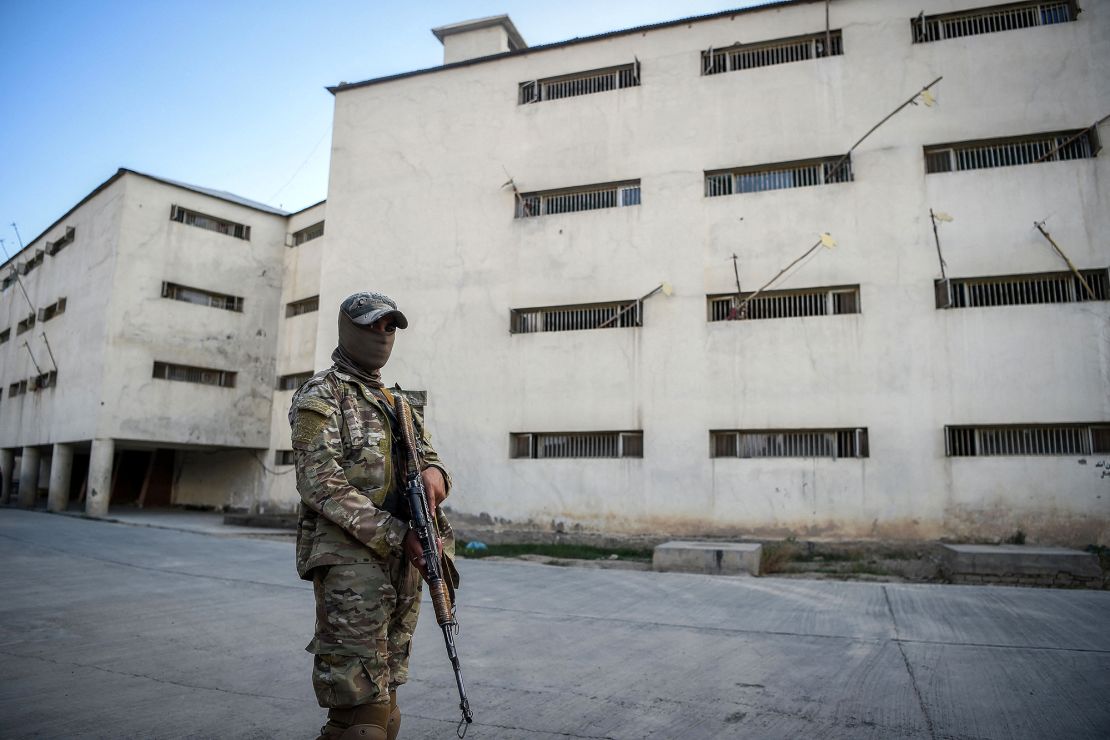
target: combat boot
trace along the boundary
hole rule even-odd
[[[366,704],[347,709],[330,709],[328,715],[328,723],[321,728],[320,735],[316,740],[387,740],[387,727],[390,721],[391,708],[390,704]]]
[[[386,740],[397,740],[401,720],[401,714],[397,705],[396,696],[396,689],[389,690],[390,702],[390,714],[387,726],[387,731]]]

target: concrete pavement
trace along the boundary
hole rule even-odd
[[[591,738],[1106,738],[1110,731],[1110,593],[1017,588],[804,581],[552,567],[527,563],[463,560],[458,645],[476,719],[468,739]],[[291,542],[209,535],[0,508],[0,738],[311,738],[322,720],[308,681],[309,656],[301,649],[310,636],[313,613],[311,589],[295,577]],[[402,691],[403,738],[452,738],[458,715],[453,681],[434,620],[424,618],[416,636],[411,681]]]

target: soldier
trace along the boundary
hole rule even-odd
[[[375,292],[359,292],[344,299],[339,311],[339,343],[332,355],[333,366],[313,376],[294,395],[290,415],[297,484],[301,499],[296,558],[300,578],[313,581],[316,605],[316,635],[305,649],[314,655],[312,681],[320,705],[330,710],[318,740],[394,740],[401,725],[395,689],[406,681],[410,645],[419,610],[424,562],[418,539],[409,527],[408,507],[403,494],[404,453],[394,407],[394,393],[384,387],[380,371],[390,356],[397,329],[406,329],[409,321],[390,298]],[[424,430],[422,419],[414,413],[423,483],[441,534],[445,576],[457,587],[457,573],[450,561],[454,546],[450,526],[438,507],[449,491],[450,479]]]

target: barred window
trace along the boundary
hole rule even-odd
[[[510,454],[511,458],[530,459],[585,458],[643,458],[643,431],[620,431],[616,432],[570,432],[516,433],[510,434]]]
[[[296,390],[308,380],[312,377],[313,373],[311,370],[306,372],[284,375],[279,378],[277,386],[277,390]]]
[[[56,371],[49,371],[51,372],[41,373],[31,380],[30,387],[32,391],[37,391],[46,389],[56,385],[57,374]]]
[[[37,317],[39,322],[49,321],[58,315],[65,312],[67,300],[64,296],[53,303],[43,308],[39,309]]]
[[[924,147],[926,174],[1033,164],[1045,161],[1065,161],[1095,157],[1101,148],[1096,129],[1092,128],[1049,133],[932,145]]]
[[[10,340],[11,332],[10,327],[0,332],[0,345]]]
[[[181,365],[163,362],[155,361],[153,365],[153,378],[226,387],[235,387],[237,372]]]
[[[45,251],[41,250],[36,250],[33,256],[23,264],[22,274],[27,274],[37,267],[43,264]]]
[[[291,302],[286,305],[286,317],[292,317],[317,311],[319,307],[319,295]]]
[[[304,243],[323,236],[324,234],[324,221],[320,221],[296,232],[292,235],[293,246],[299,246]]]
[[[75,227],[66,227],[64,235],[53,242],[49,241],[45,242],[45,253],[48,255],[55,255],[75,240]]]
[[[1063,456],[1101,454],[1110,453],[1110,422],[1082,423],[1011,425],[950,425],[945,427],[946,455],[950,457],[981,456]]]
[[[17,324],[17,335],[23,334],[35,326],[36,320],[36,313],[30,313],[27,317],[21,320]]]
[[[28,384],[27,380],[20,380],[9,385],[9,399],[26,393],[28,389]]]
[[[640,66],[638,61],[631,64],[523,82],[518,85],[518,104],[522,105],[526,104],[611,91],[640,85]]]
[[[1075,0],[1055,0],[1048,2],[1042,1],[1022,2],[927,16],[923,13],[911,20],[913,43],[927,43],[948,39],[1063,23],[1076,20],[1079,10]]]
[[[705,172],[705,196],[712,197],[726,195],[849,182],[854,180],[850,157],[830,156],[817,159],[759,165]]]
[[[246,240],[250,240],[250,226],[203,214],[174,205],[171,208],[170,220]]]
[[[719,49],[712,49],[702,52],[702,75],[709,75],[802,61],[843,54],[843,43],[841,29],[802,36],[747,44],[739,44]],[[828,53],[827,45],[832,51]]]
[[[1110,300],[1110,267],[1100,269],[1079,271],[1082,281],[1070,271],[1031,274],[966,278],[952,278],[935,281],[936,308],[955,308],[1080,302],[1095,300]]]
[[[294,464],[293,450],[275,450],[275,465],[280,466],[288,466]]]
[[[609,328],[625,328],[642,326],[642,303],[638,300],[626,300],[609,302],[533,308],[512,309],[510,317],[510,332],[515,333],[528,333],[581,330]]]
[[[786,290],[773,290],[761,292],[741,307],[741,303],[749,298],[753,293],[741,293],[738,300],[736,293],[707,295],[708,321],[749,320],[852,314],[860,313],[859,285],[824,288],[813,288]]]
[[[584,186],[573,188],[520,194],[517,199],[515,217],[522,218],[599,209],[640,205],[640,180],[626,182]]]
[[[735,457],[744,458],[865,458],[869,456],[868,433],[867,428],[836,428],[830,429],[774,430],[710,430],[710,457],[715,458]]]
[[[235,312],[242,312],[244,298],[237,296],[229,295],[198,288],[189,287],[169,282],[162,282],[162,297],[194,304],[213,307]]]

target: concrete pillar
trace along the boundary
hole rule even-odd
[[[61,444],[54,444],[50,467],[49,488],[47,507],[51,512],[65,511],[68,507],[73,457],[74,453],[71,445]]]
[[[92,443],[89,468],[86,502],[86,515],[93,517],[102,517],[107,516],[113,475],[114,447],[114,441],[110,439],[94,439]]]
[[[37,492],[40,463],[40,454],[37,448],[25,446],[22,450],[18,505],[25,508],[33,508]]]
[[[0,449],[0,504],[7,505],[10,499],[12,486],[11,486],[14,469],[14,451],[10,449]]]

